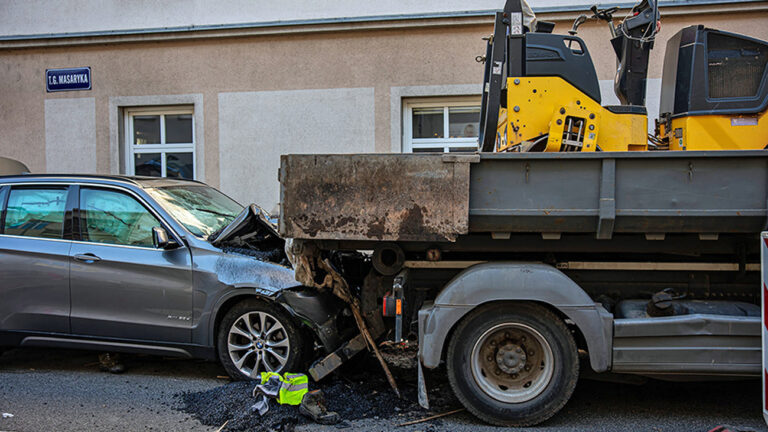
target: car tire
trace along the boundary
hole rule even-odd
[[[305,352],[304,336],[293,319],[277,305],[257,299],[248,299],[236,304],[226,312],[219,325],[217,335],[217,350],[219,359],[229,376],[236,380],[258,379],[261,372],[275,372],[280,373],[297,371],[302,365]]]
[[[454,331],[447,350],[447,369],[449,381],[457,397],[468,410],[481,420],[494,425],[522,427],[536,425],[550,418],[564,406],[573,393],[578,379],[579,365],[577,348],[571,333],[561,318],[545,307],[529,303],[505,303],[482,307],[470,313],[462,320]]]

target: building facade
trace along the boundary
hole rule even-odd
[[[493,10],[503,8],[503,0],[366,2],[342,0],[270,2],[241,0],[124,2],[119,0],[0,0],[0,155],[24,161],[33,172],[137,174],[196,178],[219,188],[242,203],[256,202],[269,210],[279,201],[277,174],[281,153],[318,153],[458,151],[472,150],[476,143],[483,66],[474,60],[486,50],[482,37],[491,34]],[[671,0],[661,2],[662,26],[649,66],[648,109],[651,119],[658,111],[662,59],[667,39],[683,27],[698,24],[768,40],[768,1]],[[586,41],[600,80],[604,104],[618,103],[612,91],[615,61],[606,24],[590,21],[580,27],[578,35]],[[592,4],[584,1],[543,0],[530,2],[539,19],[556,23],[555,32],[566,33],[575,18]],[[46,70],[89,67],[88,90],[46,91],[53,84]]]

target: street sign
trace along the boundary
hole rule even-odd
[[[87,90],[91,90],[92,86],[91,75],[91,71],[90,67],[77,67],[79,68],[46,69],[46,92],[68,91]]]

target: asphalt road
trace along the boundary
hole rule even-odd
[[[98,371],[95,353],[74,351],[33,349],[15,349],[0,355],[0,413],[14,414],[9,418],[0,418],[0,431],[85,431],[98,430],[123,431],[202,431],[218,429],[204,426],[196,420],[173,408],[179,406],[178,393],[211,389],[228,382],[216,377],[225,374],[217,364],[199,361],[169,359],[147,356],[129,356],[125,358],[129,370],[120,376]],[[767,431],[760,410],[760,383],[755,381],[704,383],[674,383],[651,381],[641,386],[581,380],[571,401],[561,412],[543,425],[525,431],[706,431],[719,424],[730,424],[744,430]],[[479,431],[512,430],[485,426],[466,412],[397,430],[405,431]],[[356,432],[391,430],[404,420],[395,415],[390,418],[350,421],[348,430]],[[296,429],[304,431],[339,431],[337,427],[321,427],[307,424]]]

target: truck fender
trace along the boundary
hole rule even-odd
[[[592,368],[597,372],[604,372],[610,368],[612,344],[612,315],[599,304],[595,303],[574,281],[552,266],[540,263],[518,262],[495,262],[475,265],[464,270],[456,276],[440,291],[432,305],[426,305],[419,312],[419,349],[420,359],[426,368],[434,368],[439,365],[446,339],[452,328],[470,311],[483,304],[500,301],[528,301],[546,304],[559,311],[576,325],[585,338]]]

